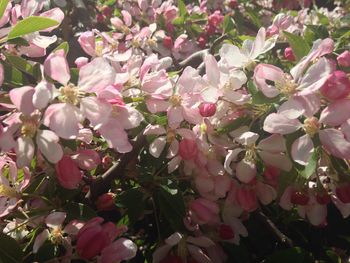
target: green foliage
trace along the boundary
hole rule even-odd
[[[3,16],[7,6],[9,2],[9,0],[0,0],[0,18],[4,17]]]
[[[185,215],[185,206],[183,198],[181,192],[177,189],[170,188],[166,186],[162,185],[157,190],[155,193],[156,202],[159,206],[161,213],[164,217],[170,224],[173,230],[178,231],[183,229],[183,218]]]
[[[285,31],[283,32],[289,43],[297,59],[299,60],[306,55],[307,55],[310,49],[310,48],[309,44],[305,41],[303,37],[296,35]]]
[[[24,36],[25,35],[32,33],[49,28],[55,26],[56,26],[60,23],[58,21],[48,18],[35,16],[31,16],[24,19],[20,21],[12,27],[12,28],[8,35],[8,39],[12,39]]]
[[[144,195],[140,188],[139,187],[135,187],[127,190],[118,196],[117,200],[116,201],[116,205],[121,208],[125,208],[126,210],[130,224],[131,225],[135,224],[140,218],[144,211],[145,207],[144,199]]]
[[[6,235],[1,232],[0,233],[0,263],[21,263],[24,255],[21,249],[16,240],[7,235]]]

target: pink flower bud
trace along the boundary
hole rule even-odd
[[[216,28],[223,22],[224,18],[224,17],[220,12],[218,9],[217,11],[216,11],[208,17],[208,24],[213,27]]]
[[[113,11],[111,7],[107,6],[104,6],[102,10],[102,12],[104,16],[109,17],[111,16]]]
[[[320,91],[322,95],[329,99],[333,100],[342,99],[348,96],[350,92],[350,81],[345,72],[341,71],[336,71],[331,74],[330,75],[327,80],[321,88]]]
[[[80,68],[88,63],[89,59],[85,57],[78,57],[75,61],[75,63],[78,69],[80,69]]]
[[[216,30],[216,27],[213,26],[209,24],[207,24],[205,28],[205,31],[208,36],[210,36],[214,34]]]
[[[235,235],[233,229],[232,230],[231,226],[225,224],[221,224],[219,227],[218,233],[221,239],[225,240],[229,240],[234,238]]]
[[[254,188],[246,187],[242,187],[238,189],[236,193],[236,199],[239,205],[246,211],[251,212],[257,209],[258,205],[255,189]]]
[[[115,237],[114,233],[118,230],[117,229],[114,224],[109,222],[102,225],[103,219],[99,217],[96,217],[87,222],[79,231],[77,237],[77,244],[76,248],[79,255],[81,257],[84,259],[91,259],[98,255],[102,250],[112,243],[112,241]]]
[[[199,47],[204,48],[205,48],[207,43],[207,39],[206,35],[203,34],[199,36],[197,40],[198,42]]]
[[[56,175],[60,184],[65,188],[70,189],[76,189],[78,185],[82,179],[83,173],[79,170],[78,165],[74,162],[70,156],[66,155],[64,155],[61,160],[55,165]]]
[[[202,198],[198,198],[190,203],[190,209],[194,214],[195,218],[194,219],[196,222],[197,220],[199,224],[203,224],[215,222],[218,217],[219,209],[218,205],[214,202],[213,201]]]
[[[336,189],[336,194],[339,200],[344,203],[350,203],[350,184],[343,184],[345,185],[338,186]]]
[[[102,14],[97,14],[96,19],[98,23],[103,23],[105,20],[105,16]]]
[[[101,226],[97,225],[97,226],[92,227],[84,231],[85,232],[79,236],[77,243],[77,251],[80,256],[84,259],[91,259],[98,255],[102,250],[104,248],[110,243],[109,239],[106,233],[102,232],[102,230]]]
[[[164,36],[163,43],[164,47],[168,49],[171,49],[173,46],[173,41],[171,37],[170,36],[166,36],[165,38]]]
[[[213,116],[216,112],[216,105],[213,103],[201,103],[199,107],[199,111],[202,117],[209,117]]]
[[[284,56],[287,60],[291,61],[295,61],[296,59],[293,51],[291,47],[287,47],[284,52]]]
[[[197,145],[195,141],[196,140],[183,139],[179,144],[179,154],[183,160],[192,160],[196,158],[198,151]]]
[[[350,52],[347,50],[345,51],[337,57],[338,64],[341,66],[346,67],[350,67]]]
[[[326,205],[326,204],[330,203],[331,199],[330,195],[326,192],[321,192],[323,193],[317,193],[316,195],[316,199],[318,203],[322,205]]]
[[[112,164],[112,157],[108,155],[107,155],[103,157],[102,160],[102,165],[104,169],[105,169],[109,168]]]
[[[230,8],[235,9],[237,8],[239,3],[238,2],[237,0],[230,0],[228,4]]]
[[[306,193],[299,191],[293,191],[291,194],[291,203],[296,204],[294,205],[299,205],[303,206],[307,205],[310,199],[310,198],[307,193]]]
[[[175,30],[175,28],[173,24],[171,23],[167,23],[166,26],[166,28],[169,33],[173,33]]]
[[[96,206],[99,211],[107,211],[113,209],[115,206],[114,202],[115,196],[115,194],[111,193],[106,193],[100,196],[99,196],[96,202]]]
[[[277,26],[273,25],[271,25],[271,26],[267,28],[266,33],[267,36],[270,37],[279,33],[279,28]]]

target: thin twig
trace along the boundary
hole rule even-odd
[[[119,162],[115,164],[111,167],[101,176],[97,179],[91,184],[90,189],[85,197],[91,201],[96,201],[97,197],[105,193],[110,189],[113,182],[116,178],[123,175],[128,164],[137,157],[140,151],[144,145],[146,141],[144,135],[139,134],[133,144],[133,150],[125,154],[120,158]]]
[[[292,240],[279,230],[273,222],[261,211],[257,211],[255,214],[258,219],[263,223],[278,240],[285,244],[289,247],[294,247],[293,242]]]

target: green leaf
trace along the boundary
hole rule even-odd
[[[53,50],[56,51],[62,49],[64,50],[65,55],[67,55],[69,51],[69,46],[68,42],[64,42],[62,43],[57,47]]]
[[[4,69],[5,83],[8,83],[16,85],[23,85],[25,81],[22,72],[18,70],[18,69],[7,63],[3,63]]]
[[[263,262],[268,263],[282,263],[280,262],[287,263],[296,263],[300,262],[306,263],[310,263],[314,262],[312,258],[307,252],[302,249],[298,247],[294,247],[294,248],[285,249],[283,250],[279,250],[269,257],[268,257],[266,261]]]
[[[259,18],[259,16],[256,12],[255,10],[251,9],[246,9],[246,13],[250,18],[254,25],[258,27],[259,28],[263,27],[262,26],[262,24]]]
[[[4,17],[3,16],[7,6],[9,2],[9,0],[0,0],[0,18]]]
[[[159,207],[161,213],[170,224],[174,231],[183,229],[183,218],[186,212],[184,201],[181,192],[176,189],[167,188],[169,187],[162,185],[158,190],[155,195],[156,195],[156,200]]]
[[[26,35],[35,32],[49,28],[55,26],[59,24],[59,22],[55,20],[43,17],[33,16],[31,16],[20,21],[12,28],[8,35],[8,39],[12,39]]]
[[[18,38],[12,39],[7,41],[8,44],[18,45],[19,46],[28,46],[30,45],[28,41],[23,38],[19,37]]]
[[[316,169],[318,160],[319,158],[319,150],[317,147],[313,152],[309,158],[308,163],[305,167],[304,170],[301,171],[300,174],[303,178],[308,179],[313,175]]]
[[[185,20],[184,17],[179,17],[175,18],[172,22],[173,25],[178,26],[183,25]]]
[[[75,219],[86,221],[90,220],[92,218],[97,216],[95,211],[89,207],[81,203],[71,202],[64,207],[64,211],[67,211],[67,221],[69,221]]]
[[[319,19],[319,21],[321,24],[326,26],[329,25],[329,21],[328,17],[321,13],[317,13],[317,15]]]
[[[230,123],[224,126],[217,129],[217,133],[220,134],[225,134],[235,130],[240,127],[245,125],[249,125],[251,118],[249,117],[243,116],[245,117],[240,117],[236,119]]]
[[[16,240],[7,235],[0,232],[0,263],[20,263],[24,261],[22,261],[23,255],[23,253],[21,249]]]
[[[116,205],[119,207],[126,208],[126,213],[128,216],[131,225],[138,221],[139,217],[140,218],[144,211],[145,206],[144,203],[143,198],[143,194],[140,190],[139,188],[132,188],[122,193],[116,201]]]
[[[178,0],[178,4],[179,12],[180,17],[184,17],[188,14],[186,6],[183,0]]]
[[[231,31],[235,28],[235,24],[234,21],[230,15],[225,15],[223,23],[223,27],[224,33],[227,33]]]
[[[32,75],[34,74],[33,66],[24,59],[21,57],[7,53],[5,55],[9,63],[19,70],[25,73]]]
[[[35,261],[38,262],[47,262],[55,258],[57,258],[64,253],[63,247],[61,248],[60,246],[54,245],[51,241],[47,240],[46,240],[42,246],[40,247],[38,251],[35,255]]]
[[[310,49],[310,48],[309,44],[305,41],[303,37],[294,34],[288,33],[290,32],[283,31],[285,36],[291,47],[297,59],[299,60],[306,55],[307,55]]]
[[[313,40],[321,39],[325,39],[325,38],[329,37],[329,33],[327,27],[323,25],[308,25],[307,28],[307,30],[311,30],[313,32],[315,39]]]

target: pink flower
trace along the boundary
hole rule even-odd
[[[87,222],[79,231],[77,237],[77,244],[76,248],[79,255],[84,259],[88,260],[93,258],[100,254],[102,250],[110,245],[116,236],[118,230],[113,223],[109,222],[102,224],[103,219],[99,217],[96,217]]]
[[[179,146],[179,153],[180,157],[184,160],[193,160],[196,158],[198,151],[197,145],[195,141],[193,140],[184,139],[180,141]]]
[[[199,198],[191,202],[189,206],[191,211],[193,212],[193,216],[194,220],[200,224],[213,224],[219,221],[219,217],[218,216],[219,212],[219,208],[217,204],[214,202],[203,198]]]
[[[105,211],[112,210],[114,207],[115,209],[115,199],[116,195],[112,193],[106,193],[100,196],[99,196],[96,202],[96,206],[99,211]]]
[[[92,170],[96,168],[101,162],[101,159],[99,155],[95,150],[89,149],[79,149],[77,152],[77,154],[72,156],[72,157],[77,163],[81,169],[88,170]]]
[[[229,69],[228,67],[221,65],[216,61],[215,57],[211,55],[207,55],[204,60],[206,67],[206,74],[204,78],[206,82],[203,86],[201,91],[201,95],[203,99],[206,103],[215,103],[222,98],[224,98],[224,103],[228,101],[235,104],[240,105],[247,103],[250,98],[242,88],[243,85],[247,82],[247,78],[243,71],[235,69]]]
[[[9,214],[17,205],[20,200],[20,196],[18,193],[22,192],[25,188],[30,182],[30,175],[28,167],[23,168],[24,176],[22,180],[18,177],[19,173],[15,163],[12,159],[5,155],[1,155],[0,158],[0,218],[1,218]],[[5,171],[9,173],[9,177],[4,175]]]
[[[350,52],[347,50],[345,51],[337,57],[338,64],[341,66],[346,67],[350,67]]]
[[[248,186],[249,187],[244,187],[244,186],[237,189],[236,195],[237,203],[246,211],[251,212],[257,209],[258,207],[258,203],[256,194],[254,189]]]
[[[231,180],[227,175],[219,176],[202,175],[201,173],[201,175],[197,175],[195,178],[195,182],[196,188],[200,194],[202,196],[210,200],[216,200],[220,198],[225,198],[226,194],[230,189],[231,183],[230,184]]]
[[[350,81],[347,75],[344,71],[334,71],[327,79],[323,86],[321,87],[320,91],[322,95],[331,100],[334,100],[346,98],[349,95],[350,91]]]
[[[72,159],[69,155],[64,155],[61,160],[57,163],[55,167],[56,171],[56,175],[59,182],[64,188],[71,189],[76,189],[81,181],[83,176],[83,174],[79,169],[77,165]]]
[[[79,221],[75,220],[69,222],[63,229],[63,224],[66,218],[66,213],[62,212],[53,212],[47,216],[44,221],[47,227],[47,228],[42,231],[35,239],[33,246],[33,253],[37,253],[46,240],[49,239],[53,244],[58,245],[63,245],[66,250],[66,256],[68,257],[72,255],[71,238],[67,235],[75,236],[78,232],[81,227],[83,227],[83,223]]]
[[[81,68],[79,74],[78,87],[69,82],[70,74],[68,64],[62,49],[50,54],[45,61],[44,66],[45,73],[64,86],[59,89],[60,93],[58,97],[60,103],[52,104],[46,109],[44,120],[44,124],[57,133],[61,137],[67,139],[73,139],[77,137],[79,133],[79,122],[85,118],[89,119],[91,126],[95,127],[104,123],[108,118],[112,108],[107,102],[94,97],[83,97],[86,92],[92,93],[100,91],[114,82],[115,72],[108,62],[102,58],[96,58],[92,61]]]
[[[280,13],[276,15],[271,26],[269,28],[268,26],[267,33],[266,31],[267,36],[272,36],[280,33],[281,31],[286,30],[292,25],[293,21],[293,17],[290,16],[283,13]]]
[[[224,18],[224,17],[219,10],[216,10],[215,12],[211,14],[208,18],[208,24],[213,27],[216,28],[223,22]]]
[[[101,263],[111,263],[118,262],[131,259],[132,258],[136,256],[137,251],[137,247],[135,243],[128,239],[124,238],[120,238],[108,246],[103,249],[101,253]]]
[[[12,102],[21,113],[22,113],[17,121],[11,125],[11,129],[20,131],[20,135],[17,139],[15,149],[17,156],[17,166],[22,167],[29,165],[35,153],[34,138],[38,149],[51,163],[57,163],[62,157],[63,151],[59,143],[59,137],[53,132],[49,130],[43,130],[39,129],[41,123],[40,119],[41,115],[39,111],[36,111],[36,106],[40,106],[40,103],[37,103],[35,96],[39,94],[42,98],[46,97],[46,94],[41,93],[39,85],[35,88],[28,86],[12,89],[9,94]],[[6,133],[0,135],[0,137],[6,136]],[[43,89],[47,89],[46,85]]]
[[[258,134],[250,132],[245,132],[235,139],[236,142],[243,146],[242,148],[239,147],[229,151],[225,159],[224,165],[225,169],[229,174],[233,174],[231,163],[236,160],[241,152],[244,152],[244,158],[235,165],[236,176],[241,182],[248,183],[254,179],[256,175],[256,161],[258,156],[263,160],[265,164],[276,167],[285,171],[289,171],[291,169],[292,165],[289,159],[285,154],[286,150],[285,141],[283,137],[276,134],[262,140],[256,145],[255,144],[258,139]]]
[[[177,232],[165,239],[165,244],[157,248],[153,254],[153,263],[173,262],[169,260],[172,260],[177,263],[179,258],[175,256],[175,257],[169,255],[169,253],[174,246],[180,244],[180,241],[185,241],[186,246],[185,247],[187,250],[189,255],[198,262],[209,263],[214,262],[203,250],[209,249],[215,246],[215,243],[210,239],[204,236],[193,237],[191,236],[184,237],[184,236]]]
[[[224,44],[219,52],[221,59],[220,63],[224,64],[229,68],[249,68],[253,66],[258,56],[262,54],[267,52],[273,48],[277,39],[276,37],[272,37],[266,40],[266,32],[265,28],[260,28],[254,41],[249,40],[245,40],[242,45],[242,48],[240,49],[236,46],[229,44]]]

